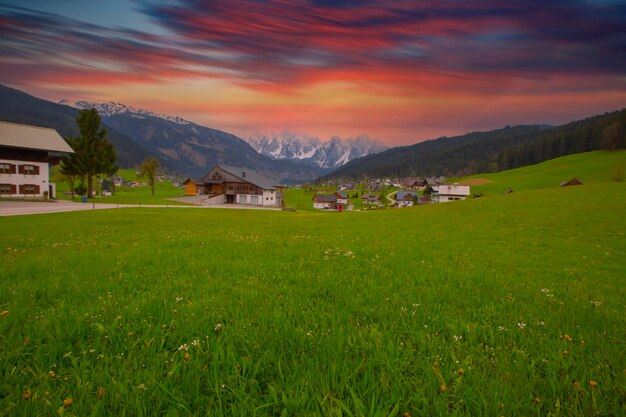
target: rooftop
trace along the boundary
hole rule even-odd
[[[74,153],[72,149],[58,133],[53,129],[13,123],[0,121],[0,146],[16,148],[41,150],[57,152]]]

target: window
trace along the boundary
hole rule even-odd
[[[38,194],[39,192],[39,186],[30,184],[26,184],[24,185],[20,185],[20,194]]]
[[[19,167],[19,172],[20,174],[29,175],[38,175],[39,173],[39,167],[34,165],[22,165],[20,166]]]
[[[0,163],[0,173],[9,174],[11,170],[11,165],[7,163]]]
[[[0,184],[0,194],[13,194],[11,184]]]

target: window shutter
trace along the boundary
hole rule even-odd
[[[39,175],[40,171],[40,167],[37,165],[35,165],[34,168],[34,175]]]
[[[19,165],[18,168],[18,173],[20,174],[24,174],[24,167],[23,165]]]
[[[11,174],[15,174],[16,172],[16,165],[14,164],[10,164],[9,173]]]
[[[11,184],[11,194],[16,194],[17,192],[17,186],[15,184]]]
[[[24,185],[19,185],[19,192],[20,194],[24,194],[24,189],[25,189]],[[21,166],[20,167],[21,169]]]
[[[39,194],[40,192],[40,187],[39,185],[35,185],[35,194]]]

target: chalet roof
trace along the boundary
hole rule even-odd
[[[432,185],[430,186],[437,185],[445,184],[439,180],[438,179],[433,177],[428,177],[430,178],[425,178],[422,183],[424,185]]]
[[[58,133],[54,129],[38,127],[28,125],[18,124],[7,122],[0,122],[0,146],[27,149],[31,149],[58,152],[75,153],[72,149]]]
[[[188,177],[183,183],[183,184],[188,182],[189,181],[196,185],[203,185],[205,184],[205,180],[202,178],[192,177]]]
[[[362,197],[362,199],[377,200],[381,197],[377,194],[363,194]]]
[[[339,195],[340,198],[345,199],[349,198],[348,193],[342,192],[337,191],[337,192],[334,193],[337,195]]]
[[[334,195],[330,194],[317,194],[313,196],[315,197],[313,198],[317,200],[317,202],[336,202],[336,198]]]
[[[438,195],[449,195],[466,196],[470,195],[470,186],[465,185],[451,184],[441,184],[438,188]]]
[[[260,188],[267,190],[274,190],[278,184],[278,182],[262,175],[252,169],[246,168],[222,165],[216,165],[220,168],[232,175],[238,178],[244,182],[248,182]]]
[[[396,200],[412,200],[414,196],[418,195],[417,194],[416,192],[408,191],[398,191],[396,194]]]

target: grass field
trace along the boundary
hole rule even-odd
[[[510,187],[516,192],[521,191],[558,187],[560,183],[576,177],[582,180],[584,184],[608,182],[613,181],[611,175],[614,168],[619,165],[626,174],[626,150],[620,151],[597,151],[575,154],[550,160],[534,165],[501,172],[493,174],[480,174],[460,179],[459,181],[475,179],[483,179],[491,181],[485,185],[471,186],[472,193],[482,192],[486,195],[501,193]]]
[[[599,183],[576,187],[547,189],[408,209],[336,214],[206,210],[128,209],[0,218],[0,414],[23,416],[62,415],[265,416],[415,416],[454,415],[471,416],[624,415],[626,408],[626,303],[623,290],[626,265],[626,183]]]

